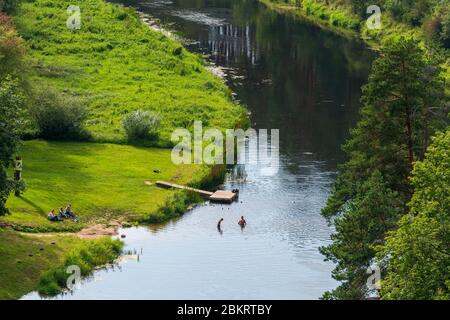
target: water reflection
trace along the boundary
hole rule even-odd
[[[348,129],[354,125],[357,119],[360,95],[360,88],[366,80],[373,54],[360,43],[346,39],[304,23],[300,23],[289,16],[279,14],[267,9],[256,0],[216,1],[176,0],[172,1],[137,1],[137,7],[160,20],[161,24],[165,25],[180,32],[187,38],[195,41],[189,49],[207,54],[214,63],[226,68],[228,84],[237,93],[237,97],[252,111],[252,123],[255,128],[281,128],[281,151],[295,159],[305,152],[313,153],[317,159],[326,159],[332,169],[343,158],[339,148],[348,135]]]
[[[230,206],[206,204],[165,225],[126,229],[126,250],[144,249],[138,260],[129,260],[116,271],[98,271],[102,281],[87,281],[72,295],[57,298],[151,299],[314,299],[337,285],[331,278],[332,263],[324,262],[317,248],[328,243],[332,230],[320,215],[320,211],[327,199],[335,174],[337,164],[342,158],[340,147],[357,118],[361,85],[365,83],[372,56],[362,45],[268,10],[255,0],[179,0],[169,1],[147,0],[134,2],[135,6],[192,41],[191,50],[207,54],[211,60],[227,70],[226,80],[237,96],[250,110],[254,128],[280,129],[280,160],[278,173],[273,176],[263,176],[259,165],[243,165],[232,167],[225,188],[241,190],[239,201]],[[243,214],[248,223],[245,229],[239,228],[238,221]],[[216,223],[224,217],[219,231]],[[37,298],[35,293],[26,298]]]

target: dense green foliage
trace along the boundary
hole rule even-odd
[[[450,129],[445,132],[438,134],[429,148],[425,160],[415,164],[411,181],[415,191],[410,204],[410,214],[405,215],[400,221],[398,229],[388,235],[386,245],[379,248],[379,256],[381,263],[388,261],[386,275],[381,284],[382,298],[387,299],[450,299],[450,156]]]
[[[40,138],[56,140],[70,139],[75,140],[89,138],[85,130],[85,123],[87,119],[87,111],[83,101],[76,97],[65,94],[60,94],[49,87],[43,86],[37,89],[33,94],[32,102],[30,112],[38,128]]]
[[[23,61],[24,53],[23,42],[17,34],[10,18],[0,11],[0,216],[9,212],[5,205],[9,195],[14,188],[19,187],[7,176],[7,170],[10,166],[20,141],[23,129],[25,125],[24,108],[26,98],[25,91],[25,82],[23,74]],[[0,1],[0,9],[4,9],[7,4]]]
[[[321,249],[327,259],[336,262],[337,266],[333,274],[336,279],[343,282],[342,286],[325,296],[327,298],[363,298],[367,296],[365,271],[372,263],[375,256],[374,245],[383,243],[386,233],[395,228],[398,220],[407,210],[407,205],[412,194],[412,187],[408,179],[414,162],[423,159],[433,131],[446,125],[446,115],[443,111],[444,101],[444,84],[437,67],[430,66],[423,51],[414,40],[400,38],[390,42],[383,50],[382,54],[374,63],[368,84],[363,88],[361,119],[344,148],[349,157],[348,161],[341,166],[339,175],[333,191],[323,212],[324,217],[336,219],[336,233],[333,237],[333,244]]]
[[[6,208],[6,202],[10,193],[14,187],[14,182],[7,176],[7,172],[20,141],[20,131],[23,126],[21,119],[22,118],[24,98],[19,88],[17,80],[14,79],[9,76],[0,81],[0,215],[4,215],[10,211]]]
[[[331,261],[338,263],[333,272],[333,277],[337,280],[344,283],[332,292],[324,295],[325,299],[360,299],[372,294],[365,285],[368,277],[366,270],[371,265],[375,252],[372,246],[381,240],[384,234],[395,227],[397,221],[402,214],[403,209],[399,194],[388,187],[379,171],[375,171],[366,181],[362,181],[356,188],[354,197],[342,211],[341,215],[335,220],[336,232],[332,236],[333,244],[326,247],[321,248],[321,252]]]
[[[103,238],[98,240],[84,242],[70,251],[66,256],[62,264],[54,266],[42,274],[40,280],[38,288],[38,292],[43,295],[55,295],[67,288],[67,281],[71,273],[66,271],[69,266],[76,266],[80,268],[81,274],[84,277],[89,275],[93,271],[95,267],[111,263],[116,259],[121,252],[123,245],[119,240],[114,240],[107,238]]]

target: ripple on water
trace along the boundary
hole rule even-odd
[[[227,22],[225,18],[220,18],[212,15],[206,12],[197,11],[186,9],[184,10],[176,10],[172,11],[173,15],[189,21],[209,26],[214,27],[222,26],[223,25],[227,24]]]

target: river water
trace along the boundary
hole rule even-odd
[[[271,176],[262,175],[259,165],[238,166],[230,172],[225,185],[226,189],[240,188],[240,201],[231,205],[214,205],[207,203],[192,210],[176,221],[161,226],[141,227],[122,230],[126,248],[132,255],[124,258],[118,265],[96,271],[93,277],[84,280],[80,288],[55,299],[318,299],[325,291],[335,288],[337,284],[331,277],[332,264],[323,260],[318,248],[329,243],[333,230],[320,215],[335,177],[337,164],[344,159],[340,148],[358,117],[360,88],[366,81],[373,54],[361,44],[324,31],[288,16],[273,12],[252,0],[221,1],[217,0],[146,0],[132,3],[139,10],[148,14],[161,25],[176,32],[189,41],[189,50],[206,54],[213,63],[224,68],[226,81],[239,100],[248,107],[254,128],[280,129],[280,160],[278,174]],[[243,231],[236,223],[241,215],[245,215],[248,225]],[[224,218],[222,234],[217,230],[216,223],[220,218]],[[30,293],[25,299],[40,298],[36,293]]]

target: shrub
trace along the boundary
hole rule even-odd
[[[123,119],[123,126],[129,140],[135,140],[142,139],[155,140],[158,136],[158,130],[160,126],[160,117],[152,112],[139,110],[133,112],[126,115]]]
[[[70,275],[67,271],[67,267],[72,266],[78,266],[81,272],[81,276],[89,276],[96,267],[111,263],[120,255],[124,244],[118,240],[113,240],[109,238],[102,238],[100,239],[86,242],[73,249],[65,258],[62,264],[53,267],[41,275],[38,287],[39,294],[46,296],[53,296],[62,292],[67,286],[67,280]]]
[[[34,100],[31,109],[31,113],[38,127],[41,138],[57,140],[73,139],[78,140],[87,139],[88,135],[84,127],[87,116],[87,112],[82,100],[78,98],[64,94],[59,93],[47,87],[48,88],[40,88],[34,95]]]
[[[160,223],[179,217],[188,210],[189,205],[196,203],[201,203],[202,199],[198,193],[186,191],[181,191],[174,194],[173,197],[169,197],[159,211],[150,214],[145,216],[141,220],[141,222],[153,224]]]

